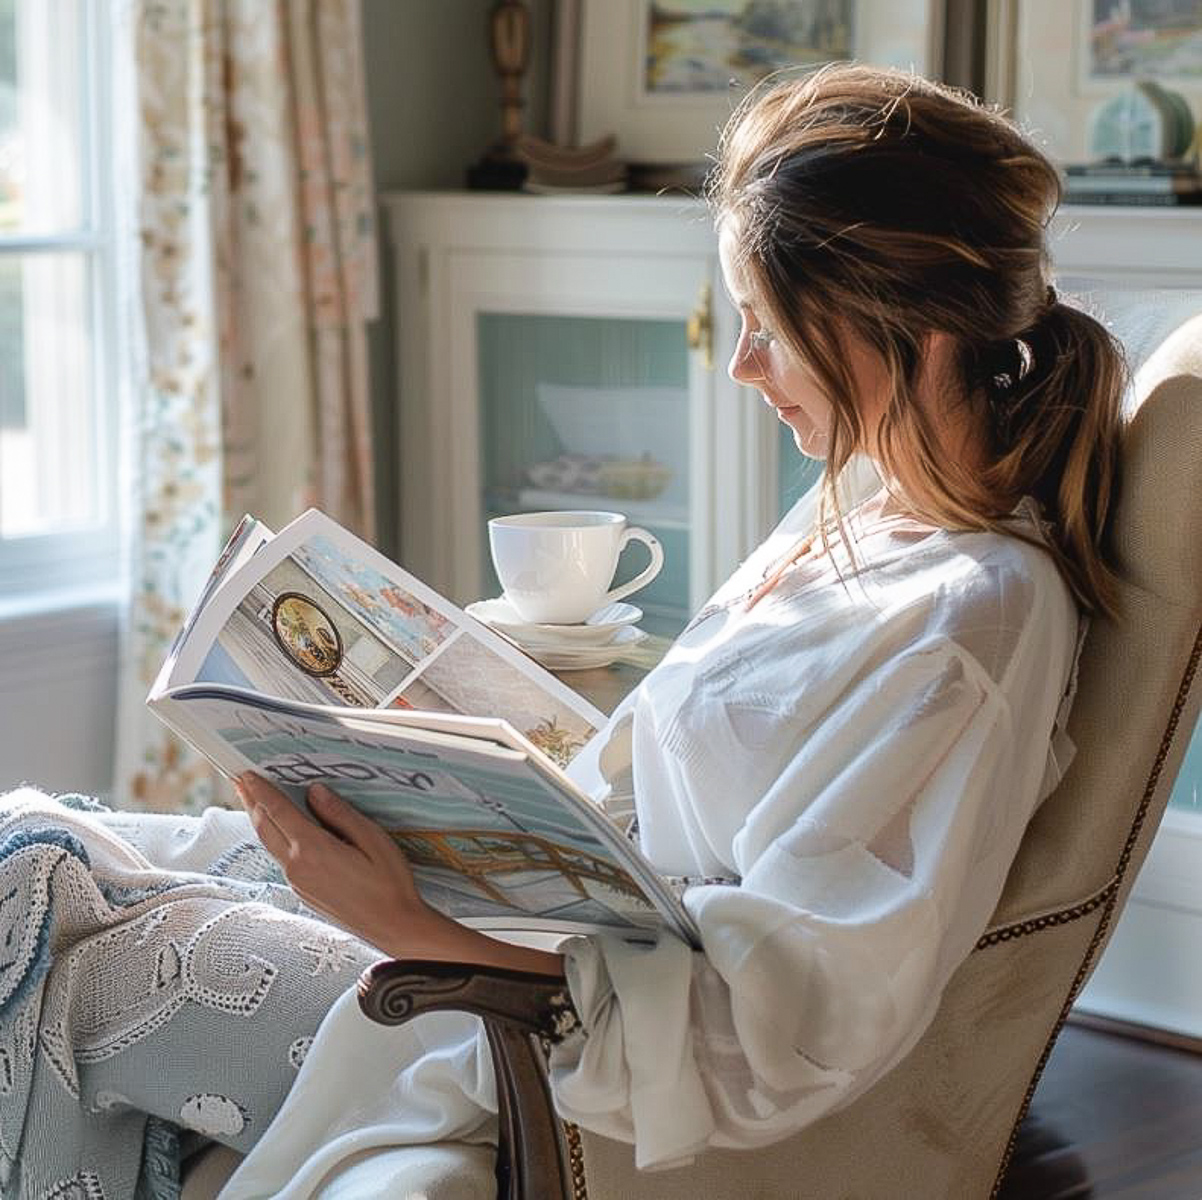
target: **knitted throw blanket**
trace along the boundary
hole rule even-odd
[[[196,818],[110,812],[80,797],[51,798],[29,788],[0,797],[0,1197],[22,1200],[167,1200],[180,1196],[181,1162],[213,1138],[245,1153],[271,1123],[329,1006],[377,955],[370,947],[317,917],[296,899],[242,814],[213,809]]]

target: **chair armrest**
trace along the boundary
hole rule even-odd
[[[561,1122],[554,1110],[546,1070],[546,1043],[561,1040],[580,1025],[564,980],[534,973],[452,962],[385,960],[366,969],[358,984],[359,1005],[366,1016],[383,1025],[398,1025],[425,1012],[457,1010],[473,1013],[483,1019],[493,1059],[497,1092],[499,1124],[497,1170],[499,1200],[570,1200],[583,1194],[583,1163],[577,1137],[569,1151]]]
[[[454,962],[417,960],[384,960],[369,967],[360,978],[358,989],[360,1007],[371,1020],[388,1025],[401,1024],[421,1012],[447,1010],[467,1011],[511,1028],[558,1043],[580,1026],[567,986],[562,978],[529,972]]]

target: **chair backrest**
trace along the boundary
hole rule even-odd
[[[686,1169],[638,1177],[628,1147],[583,1134],[589,1200],[691,1200],[729,1196],[821,1200],[913,1197],[962,1199],[995,1195],[1021,1119],[1064,1019],[1104,947],[1163,811],[1202,702],[1194,677],[1202,654],[1202,294],[1145,293],[1094,295],[1091,305],[1123,341],[1138,374],[1128,401],[1130,420],[1114,534],[1124,578],[1122,620],[1094,622],[1083,651],[1069,733],[1079,750],[1068,773],[1030,824],[989,931],[950,982],[933,1025],[905,1061],[859,1100],[785,1142],[750,1155],[711,1150]]]

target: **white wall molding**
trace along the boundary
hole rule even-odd
[[[107,792],[112,786],[119,635],[117,605],[111,594],[63,606],[27,612],[0,620],[0,732],[0,792],[26,782],[53,791]]]

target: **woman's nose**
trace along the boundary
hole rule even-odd
[[[751,347],[751,342],[748,334],[745,330],[740,336],[728,365],[728,375],[735,383],[752,384],[761,380],[762,376],[758,369]]]

